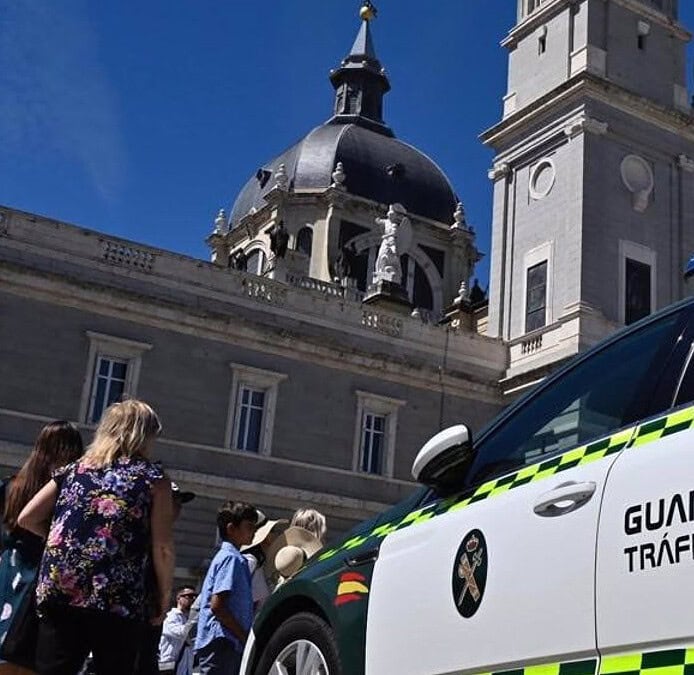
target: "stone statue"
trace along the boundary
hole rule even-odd
[[[238,249],[232,253],[229,258],[229,268],[240,271],[247,271],[247,264],[248,256],[244,253],[242,249]]]
[[[399,285],[402,281],[402,270],[399,256],[406,251],[411,241],[412,234],[411,225],[405,209],[400,203],[391,204],[386,218],[377,218],[375,222],[383,228],[381,243],[378,251],[372,283],[376,284],[381,281],[385,281]]]
[[[482,302],[486,299],[486,294],[484,290],[480,287],[479,282],[475,277],[473,286],[470,291],[469,296],[470,301],[472,305],[476,305]]]
[[[281,220],[271,227],[269,236],[270,238],[270,247],[276,258],[284,258],[288,247],[289,235],[282,220]]]
[[[356,259],[358,255],[355,244],[353,241],[347,246],[343,246],[335,259],[334,268],[335,275],[339,282],[345,279],[354,278],[355,274],[355,269]]]

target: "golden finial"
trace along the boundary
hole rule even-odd
[[[359,13],[360,17],[363,21],[370,21],[377,16],[377,9],[370,0],[365,0],[362,5]]]

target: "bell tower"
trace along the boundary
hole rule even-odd
[[[489,334],[510,342],[509,377],[529,380],[614,331],[684,296],[681,271],[694,244],[694,126],[686,83],[686,46],[692,36],[679,22],[677,0],[519,0],[517,22],[501,43],[509,52],[508,81],[501,121],[482,135],[483,141],[497,153],[489,175],[493,183],[493,210]]]

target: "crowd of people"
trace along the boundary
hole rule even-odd
[[[275,587],[297,572],[326,541],[325,517],[313,509],[299,509],[290,520],[268,518],[261,510],[246,502],[228,501],[217,512],[217,526],[220,544],[198,591],[193,585],[178,586],[173,597],[174,561],[173,526],[183,506],[196,496],[179,488],[150,455],[163,426],[154,410],[142,401],[128,400],[111,405],[105,412],[85,452],[79,431],[70,422],[58,421],[43,427],[29,456],[17,474],[0,483],[0,506],[3,512],[2,551],[0,558],[0,674],[76,675],[80,673],[102,675],[170,673],[190,675],[196,661],[201,675],[238,674],[245,643],[254,618]]]

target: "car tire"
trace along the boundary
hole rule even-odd
[[[267,675],[284,671],[277,667],[278,662],[291,675],[312,675],[317,672],[323,675],[342,675],[337,644],[334,631],[326,621],[312,613],[302,612],[291,617],[282,623],[272,636],[264,648],[256,666],[253,671],[253,675]],[[319,666],[317,671],[314,666]]]

